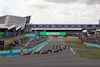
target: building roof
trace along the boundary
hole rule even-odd
[[[7,28],[9,30],[15,27],[15,25],[11,25],[7,24],[9,25],[0,24],[0,28],[2,29],[6,29]]]
[[[14,27],[15,27],[17,31],[20,27],[21,29],[22,30],[23,30],[25,26],[26,22],[26,18],[24,17],[14,16],[10,15],[7,15],[0,17],[0,28],[4,28],[11,29]]]

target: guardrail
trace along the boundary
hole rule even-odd
[[[15,55],[19,55],[19,53],[30,51],[40,50],[42,48],[50,41],[49,37],[47,40],[43,42],[32,48],[20,49],[8,50],[1,50],[0,52],[0,56]]]
[[[95,47],[100,48],[100,45],[91,43],[83,42],[83,44],[86,44],[84,45]]]

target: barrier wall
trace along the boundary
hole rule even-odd
[[[40,50],[42,48],[51,40],[49,39],[47,39],[47,40],[39,44],[32,48],[23,49],[19,49],[9,50],[1,50],[0,52],[0,56],[15,55],[18,55],[20,53],[30,51]]]
[[[84,45],[95,47],[100,48],[100,45],[91,43],[83,42],[83,44],[86,44]]]
[[[77,38],[79,37],[73,36],[67,36],[67,38]]]

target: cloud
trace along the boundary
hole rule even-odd
[[[60,3],[71,3],[79,1],[77,0],[44,0],[48,2]]]
[[[94,4],[100,4],[100,0],[87,0],[87,4],[91,5]]]
[[[98,21],[100,18],[100,5],[96,3],[98,3],[98,1],[95,1],[95,4],[94,1],[90,2],[94,5],[91,5],[89,1],[92,1],[90,0],[13,0],[17,2],[16,5],[14,2],[13,5],[9,3],[5,3],[5,2],[6,1],[2,0],[2,2],[0,1],[1,6],[0,7],[1,11],[0,9],[0,15],[5,14],[10,14],[18,16],[24,16],[22,17],[30,15],[32,16],[31,19],[30,23],[37,24],[56,24],[54,23],[59,24],[92,24],[90,23],[94,24],[98,23],[97,19]]]
[[[10,14],[11,12],[11,11],[8,7],[4,7],[2,10],[2,13],[5,14]]]
[[[33,7],[40,9],[44,9],[49,7],[49,5],[45,5],[41,4],[42,5],[32,5],[28,7],[33,8],[35,8]]]
[[[96,4],[100,4],[100,0],[44,0],[48,2],[61,3],[77,3],[75,2],[79,3],[84,4],[84,3],[90,5]]]

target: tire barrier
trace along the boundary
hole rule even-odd
[[[39,50],[45,46],[50,40],[49,37],[47,40],[43,42],[32,48],[23,49],[19,49],[9,50],[1,50],[0,52],[0,56],[4,56],[13,55],[18,55],[23,54],[21,55],[26,54],[27,55],[28,54],[32,52],[32,51]]]

